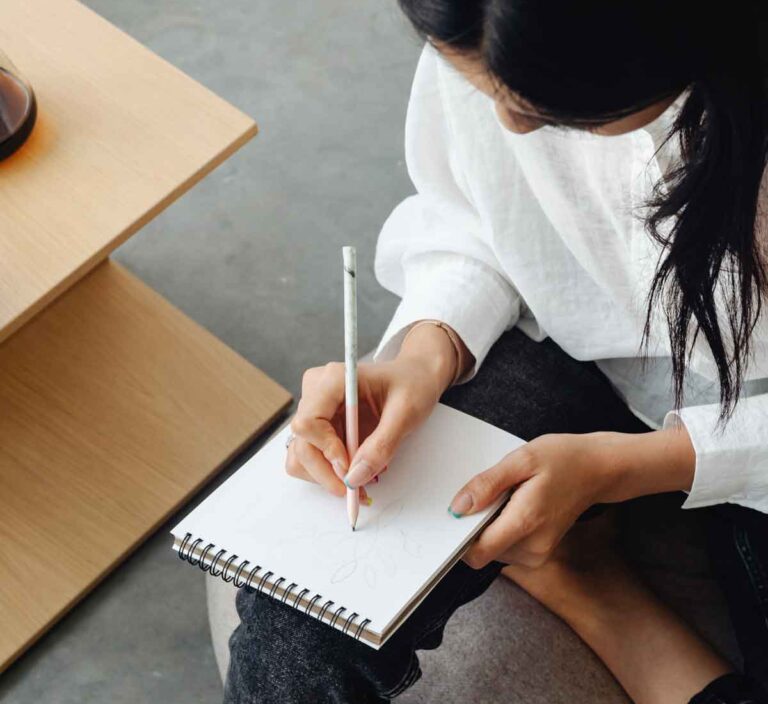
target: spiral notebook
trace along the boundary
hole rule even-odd
[[[279,433],[172,530],[178,556],[239,587],[246,584],[377,649],[398,629],[451,567],[500,506],[504,498],[481,513],[455,520],[446,510],[455,494],[473,475],[495,464],[502,456],[523,444],[522,440],[491,425],[441,404],[436,407],[424,425],[405,439],[381,480],[366,487],[374,503],[362,507],[355,532],[348,525],[344,500],[311,483],[289,477],[284,470],[288,427]]]

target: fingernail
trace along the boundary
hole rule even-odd
[[[472,503],[473,503],[471,495],[465,492],[463,492],[456,496],[447,510],[454,518],[460,518],[472,508]]]
[[[345,485],[350,488],[354,488],[364,484],[371,479],[374,472],[373,468],[366,460],[360,460],[353,463],[347,475],[345,476],[344,481]]]
[[[344,462],[339,459],[334,459],[331,464],[334,470],[338,477],[343,480],[345,476],[346,472],[346,467]]]

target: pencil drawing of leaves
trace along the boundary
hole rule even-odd
[[[404,551],[414,557],[421,557],[423,553],[422,544],[412,539],[410,535],[404,530],[400,529],[400,533],[402,538],[402,547]]]
[[[327,566],[330,582],[336,584],[352,579],[360,580],[372,589],[389,580],[395,579],[398,572],[398,556],[404,552],[413,557],[422,557],[423,547],[420,541],[407,530],[398,526],[407,503],[402,497],[386,504],[376,507],[377,511],[369,520],[363,519],[358,525],[358,531],[352,532],[343,524],[338,526],[287,531],[283,542],[309,542],[313,547],[313,552],[319,555],[328,555]]]
[[[353,559],[341,564],[334,572],[331,576],[330,583],[338,583],[344,581],[357,571],[358,560],[355,558]]]

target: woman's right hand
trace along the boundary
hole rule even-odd
[[[456,373],[456,352],[446,332],[435,325],[421,325],[408,336],[395,360],[379,363],[362,363],[358,365],[358,414],[360,445],[354,457],[348,458],[344,440],[345,414],[344,363],[334,362],[307,370],[302,380],[302,395],[290,427],[295,437],[288,447],[286,470],[289,475],[317,483],[338,496],[345,496],[344,477],[351,487],[362,487],[386,467],[402,440],[427,418]]]

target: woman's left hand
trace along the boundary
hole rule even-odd
[[[493,560],[530,567],[543,564],[578,517],[593,504],[620,501],[646,494],[690,488],[696,458],[687,432],[669,429],[640,434],[626,434],[611,432],[542,435],[505,456],[498,464],[477,475],[459,491],[451,503],[450,511],[457,518],[486,508],[507,490],[514,488],[512,495],[498,516],[482,533],[462,558],[476,570]]]

